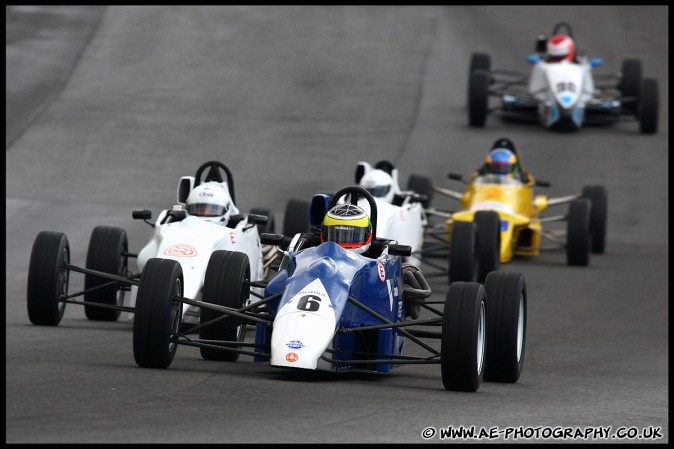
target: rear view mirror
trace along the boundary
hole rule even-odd
[[[527,58],[527,62],[530,64],[537,64],[541,60],[540,56],[536,55],[528,55]]]
[[[543,35],[539,35],[537,38],[536,42],[535,51],[538,53],[546,53],[547,49],[547,36]]]
[[[142,209],[144,210],[136,210],[132,211],[132,218],[134,219],[138,219],[147,220],[151,219],[151,211],[147,209]]]
[[[271,245],[278,246],[282,244],[284,240],[284,235],[280,234],[262,233],[260,236],[260,240],[262,244],[267,245]]]
[[[268,221],[268,217],[263,215],[252,214],[248,214],[248,222],[255,224],[266,224]]]
[[[411,246],[407,245],[391,244],[388,247],[388,252],[390,255],[401,256],[409,257],[411,254]]]

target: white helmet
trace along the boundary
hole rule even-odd
[[[195,187],[189,194],[186,201],[186,210],[187,214],[208,219],[217,219],[217,221],[228,221],[229,217],[232,213],[233,205],[227,190],[218,184],[206,183]],[[220,220],[223,216],[225,220]]]
[[[373,169],[363,175],[360,181],[360,186],[369,191],[373,197],[381,199],[391,204],[396,193],[393,187],[393,178],[389,174],[382,170],[378,169]]]

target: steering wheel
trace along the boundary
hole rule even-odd
[[[370,208],[370,220],[372,224],[372,240],[376,240],[377,214],[377,210],[376,203],[372,195],[364,188],[357,186],[351,186],[340,189],[332,197],[329,206],[329,210],[336,206],[340,198],[346,195],[350,195],[350,202],[353,206],[357,204],[359,197],[363,197],[368,201]]]
[[[225,164],[219,161],[209,161],[201,165],[197,170],[195,176],[195,183],[194,187],[196,187],[203,182],[215,181],[216,182],[227,182],[228,187],[231,198],[234,204],[236,204],[233,179],[231,172]],[[203,180],[201,179],[206,169],[210,169]],[[223,179],[223,171],[225,176]]]

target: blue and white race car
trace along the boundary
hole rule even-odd
[[[263,234],[263,242],[278,245],[285,253],[278,272],[265,286],[264,297],[251,304],[245,304],[252,288],[264,285],[251,279],[247,255],[239,252],[215,251],[211,257],[212,266],[219,271],[221,281],[205,287],[202,301],[186,298],[180,289],[183,277],[181,266],[176,261],[150,258],[144,269],[142,279],[151,279],[156,293],[152,298],[139,295],[135,323],[145,323],[134,327],[134,357],[139,367],[166,368],[171,364],[179,344],[199,347],[204,359],[234,361],[242,354],[278,367],[307,370],[388,372],[395,367],[407,364],[440,364],[443,386],[448,390],[477,391],[482,379],[503,382],[516,382],[520,376],[524,359],[527,293],[523,275],[505,271],[491,272],[484,283],[457,282],[450,285],[441,311],[432,307],[430,289],[419,268],[402,263],[402,257],[410,255],[410,247],[377,237],[377,205],[370,193],[357,185],[339,190],[334,196],[320,194],[313,197],[310,208],[311,229],[323,229],[319,232],[298,233],[291,239],[279,234]],[[366,251],[355,252],[328,238],[353,231],[339,225],[326,225],[341,211],[362,210],[356,203],[363,196],[370,205],[370,217],[355,216],[355,221],[368,223]],[[188,332],[199,332],[199,339],[180,331],[180,309],[185,304],[201,307],[200,324]],[[407,348],[412,342],[428,352],[426,356],[407,355]],[[255,324],[255,341],[244,341],[246,324]],[[440,331],[421,330],[420,326],[440,326]],[[343,195],[349,197],[349,205],[338,204]],[[426,340],[440,340],[439,348]],[[421,319],[421,308],[431,316]]]
[[[593,74],[593,68],[602,65],[602,60],[598,58],[589,58],[576,50],[571,27],[563,22],[556,25],[550,38],[541,35],[537,40],[536,53],[526,58],[532,69],[528,74],[491,68],[491,59],[488,53],[473,53],[471,58],[468,87],[468,110],[470,126],[481,127],[485,125],[487,114],[495,111],[505,118],[538,121],[547,128],[576,130],[586,125],[610,125],[622,120],[638,119],[641,133],[652,134],[657,131],[659,102],[657,79],[642,78],[641,60],[635,59],[624,59],[620,74]],[[489,107],[489,97],[496,97],[501,104]]]

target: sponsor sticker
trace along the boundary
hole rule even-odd
[[[189,245],[185,244],[175,244],[164,250],[164,255],[176,257],[193,257],[197,256],[197,252],[194,248]]]
[[[300,349],[304,347],[303,343],[301,341],[295,340],[293,340],[285,344],[291,349]]]
[[[384,265],[380,262],[377,263],[378,269],[378,274],[381,281],[384,282],[386,278],[386,274],[385,272]]]
[[[286,354],[286,359],[287,361],[292,363],[297,361],[298,360],[298,356],[297,354],[293,352],[290,352]]]

